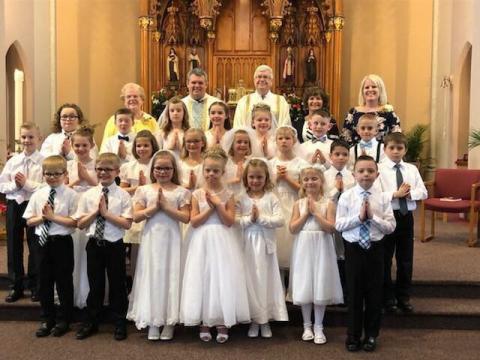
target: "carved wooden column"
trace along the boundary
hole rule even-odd
[[[342,50],[343,30],[344,23],[343,10],[341,1],[336,1],[335,6],[335,16],[329,20],[333,23],[332,30],[333,58],[332,77],[333,75],[332,84],[333,88],[331,94],[332,101],[331,106],[331,111],[337,120],[339,126],[343,126],[343,114],[340,114],[340,105],[341,83]]]
[[[273,76],[272,91],[276,92],[278,87],[280,83],[278,74],[279,54],[279,31],[282,25],[282,17],[272,17],[269,21],[270,34],[271,46],[271,63],[270,65],[273,71],[274,78]]]
[[[152,80],[150,85],[152,92],[160,90],[161,86],[160,87],[161,82],[160,75],[160,31],[153,31],[152,34],[152,52],[151,50],[152,58],[151,64],[152,68],[152,72],[151,77]]]
[[[144,111],[150,112],[151,108],[151,93],[149,77],[150,59],[150,27],[153,23],[152,17],[148,16],[140,16],[138,22],[140,29],[140,54],[141,52],[140,60],[140,84],[145,90],[146,98],[144,102]]]

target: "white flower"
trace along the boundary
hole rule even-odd
[[[393,106],[389,104],[385,104],[383,107],[383,111],[386,112],[392,112],[393,110]]]

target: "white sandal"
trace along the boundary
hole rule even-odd
[[[200,327],[200,331],[199,334],[200,340],[202,340],[204,342],[208,342],[212,340],[212,336],[208,327]],[[206,330],[208,331],[201,331],[203,330],[207,329]]]

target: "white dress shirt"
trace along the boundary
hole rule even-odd
[[[344,192],[338,201],[335,227],[337,231],[341,232],[344,239],[351,243],[358,242],[360,238],[360,226],[362,223],[359,217],[364,197],[363,193],[365,190],[357,184],[352,188]],[[370,241],[379,241],[386,235],[391,233],[395,230],[396,224],[391,204],[391,200],[387,194],[377,191],[373,186],[366,191],[372,192],[368,197],[373,216],[370,220]]]
[[[377,147],[380,146],[379,152],[379,164],[386,158],[384,151],[384,144],[379,142],[374,138],[368,142],[372,145],[369,147],[363,147],[362,145],[367,143],[362,140],[357,144],[350,148],[350,155],[348,165],[349,168],[353,170],[354,165],[356,160],[355,157],[355,147],[357,150],[357,157],[362,155],[364,149],[367,156],[371,156],[376,162],[377,156]]]
[[[269,105],[274,116],[276,124],[272,123],[272,130],[275,131],[276,127],[287,125],[291,126],[290,113],[290,107],[285,98],[281,95],[274,94],[270,91],[264,96],[262,96],[257,92],[243,96],[239,101],[236,107],[233,126],[234,128],[245,127],[251,127],[251,112],[255,104],[261,103],[265,103]]]
[[[410,196],[406,198],[407,202],[407,207],[410,212],[416,209],[416,201],[426,199],[428,195],[427,190],[416,166],[405,162],[402,160],[399,164],[403,179],[403,181],[411,186],[410,191]],[[393,197],[393,193],[398,189],[396,177],[396,163],[392,161],[387,157],[379,166],[379,172],[380,174],[377,180],[383,192],[387,194],[392,202],[392,206],[393,210],[400,210],[399,199]]]
[[[31,196],[34,191],[42,186],[43,178],[42,163],[44,158],[40,152],[37,150],[28,156],[23,152],[16,154],[8,160],[0,175],[0,192],[5,194],[7,200],[14,200],[19,204],[30,199]],[[15,176],[17,173],[21,173],[26,176],[27,180],[22,188],[18,188],[15,182]]]
[[[55,193],[53,210],[54,214],[65,217],[69,217],[73,218],[77,208],[78,196],[76,192],[70,188],[62,184],[55,188],[56,193]],[[42,215],[43,208],[48,200],[51,188],[50,186],[44,186],[36,191],[32,196],[22,217],[26,219]],[[75,231],[75,227],[67,227],[58,223],[51,221],[48,231],[48,236],[57,235],[67,235],[71,234]],[[35,227],[35,234],[39,236],[42,235],[43,223]]]
[[[339,195],[339,193],[335,185],[338,172],[341,174],[343,182],[343,192],[351,188],[355,185],[355,180],[353,174],[348,170],[347,170],[346,166],[340,170],[336,169],[333,165],[323,173],[325,178],[325,193],[328,198],[336,203]]]
[[[128,183],[131,187],[138,186],[139,182],[139,177],[140,171],[143,171],[144,175],[146,178],[146,184],[151,184],[150,173],[150,163],[146,164],[141,164],[138,160],[134,160],[124,164],[120,168],[120,172],[119,176],[122,183]]]
[[[113,182],[112,184],[108,186],[109,191],[108,195],[108,211],[117,216],[120,216],[127,219],[133,219],[132,201],[130,196],[126,191],[122,189]],[[80,219],[85,216],[90,214],[98,209],[100,200],[102,195],[102,190],[103,186],[100,184],[85,192],[80,198],[77,211],[73,218]],[[104,239],[110,242],[114,242],[123,238],[125,230],[111,223],[110,221],[105,220]],[[86,228],[86,233],[87,237],[94,237],[97,221],[96,219]]]
[[[331,164],[330,159],[330,148],[333,141],[327,138],[324,142],[318,141],[314,142],[310,140],[299,145],[298,155],[303,159],[310,163],[311,163],[311,159],[316,150],[319,149],[322,153],[326,160],[325,164],[320,164],[322,171],[324,171],[329,168]]]
[[[118,153],[120,142],[118,136],[128,136],[128,141],[123,140],[125,145],[127,155],[125,159],[121,159],[122,163],[125,163],[129,161],[134,160],[132,153],[132,148],[136,133],[132,132],[128,133],[130,134],[125,135],[118,133],[115,135],[110,137],[104,142],[103,142],[100,150],[100,154],[108,152],[113,153],[118,155]]]

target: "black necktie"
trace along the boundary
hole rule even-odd
[[[45,246],[47,242],[49,229],[52,222],[48,220],[44,220],[42,228],[41,226],[41,233],[38,240],[41,247]],[[47,202],[47,204],[51,206],[52,210],[54,207],[54,200],[56,192],[55,188],[51,188]]]
[[[126,136],[118,135],[118,140],[123,140],[128,142],[129,140],[129,136]]]
[[[395,166],[396,170],[397,190],[403,184],[404,180],[403,181],[403,176],[400,169],[400,164],[396,164]],[[399,202],[400,212],[402,215],[406,215],[408,212],[407,202],[405,197],[401,197],[403,198],[398,198]]]

